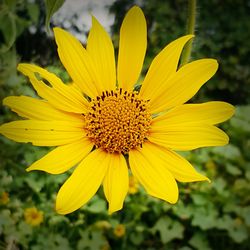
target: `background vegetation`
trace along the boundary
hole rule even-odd
[[[223,129],[229,134],[231,141],[229,146],[196,150],[183,154],[195,167],[204,173],[212,180],[212,184],[202,183],[180,184],[180,201],[174,206],[148,196],[136,183],[131,183],[131,192],[126,199],[124,210],[109,216],[107,212],[107,206],[102,190],[85,206],[79,210],[66,216],[57,215],[54,210],[55,197],[60,186],[70,173],[55,176],[40,172],[25,173],[25,168],[46,153],[50,148],[34,147],[28,144],[18,144],[0,136],[0,249],[65,250],[72,249],[120,249],[141,249],[152,250],[156,249],[201,250],[217,249],[240,250],[250,249],[250,154],[250,104],[250,48],[248,44],[250,39],[250,23],[248,19],[250,8],[249,0],[232,1],[210,0],[212,1],[198,1],[198,13],[196,35],[192,59],[211,57],[218,59],[220,66],[218,73],[212,78],[192,100],[196,102],[211,100],[224,100],[236,105],[236,115],[228,122],[223,124]],[[55,44],[52,35],[47,35],[45,25],[46,7],[50,1],[7,0],[0,3],[0,99],[10,95],[36,95],[25,78],[16,72],[16,66],[19,61],[33,62],[45,67],[54,72],[67,82],[69,78],[58,60]],[[144,73],[155,55],[169,42],[185,33],[187,0],[170,1],[146,0],[139,2],[147,18],[149,43]],[[113,37],[117,49],[119,28],[125,13],[136,2],[131,0],[116,0],[109,10],[116,16],[113,28]],[[0,111],[0,124],[18,118],[1,104]],[[56,1],[59,5],[53,7],[58,8],[63,1]]]

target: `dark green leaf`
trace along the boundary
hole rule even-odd
[[[161,217],[156,223],[152,230],[154,232],[158,231],[160,234],[161,239],[164,244],[165,244],[173,240],[174,239],[182,239],[183,237],[184,227],[180,222],[171,220],[172,219],[165,217]]]
[[[28,13],[32,21],[32,22],[36,24],[38,21],[39,15],[39,11],[40,13],[38,5],[34,3],[29,3],[27,6]]]
[[[4,53],[8,51],[11,48],[15,41],[16,37],[16,26],[15,17],[13,13],[9,12],[4,13],[0,12],[0,34],[1,32],[4,39],[4,43],[2,44],[0,44],[0,53]]]
[[[194,249],[201,250],[199,249],[206,250],[211,250],[210,246],[209,245],[208,241],[204,235],[205,234],[199,233],[195,233],[197,234],[194,234],[192,238],[189,240],[189,244],[194,247],[196,248]]]
[[[63,4],[65,0],[45,0],[46,10],[46,16],[45,25],[48,33],[50,29],[50,25],[49,24],[52,17],[55,12],[59,10],[59,9]]]

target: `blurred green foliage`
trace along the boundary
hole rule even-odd
[[[124,250],[143,249],[147,250],[164,249],[193,250],[225,249],[232,250],[238,249],[245,250],[250,249],[250,185],[250,120],[249,116],[250,110],[249,101],[249,56],[250,49],[248,45],[250,25],[247,19],[250,6],[248,1],[219,1],[198,1],[198,24],[192,59],[211,57],[219,59],[220,69],[216,76],[206,84],[194,99],[196,101],[204,101],[212,99],[224,100],[241,105],[237,106],[236,115],[228,122],[223,125],[223,129],[229,134],[231,142],[228,146],[195,150],[183,154],[197,169],[205,174],[211,179],[212,183],[200,183],[180,184],[180,199],[175,206],[148,196],[141,187],[136,194],[127,196],[123,210],[110,216],[107,212],[107,205],[101,189],[86,206],[75,212],[66,216],[57,215],[54,210],[54,204],[57,191],[73,170],[61,175],[51,175],[36,171],[26,173],[25,168],[48,152],[49,148],[34,147],[29,144],[18,144],[0,136],[0,249],[67,250],[105,249]],[[55,54],[56,49],[52,42],[52,38],[46,35],[44,28],[46,10],[43,1],[5,0],[0,9],[0,40],[1,44],[0,65],[0,100],[9,95],[35,95],[26,79],[16,73],[16,64],[21,60],[39,63],[58,75],[66,82],[70,81],[67,75],[62,69]],[[148,38],[149,44],[144,73],[155,55],[169,42],[185,33],[186,1],[158,1],[145,0],[142,7],[147,19],[149,31]],[[115,3],[110,10],[117,15],[114,27],[114,37],[117,46],[118,29],[126,11],[133,4],[133,0],[122,0]],[[35,207],[44,212],[44,221],[38,226],[30,226],[24,219],[25,208]],[[6,107],[0,106],[0,124],[18,118],[15,114],[10,112]],[[126,231],[124,235],[118,236],[114,230],[120,224],[124,225]],[[9,200],[4,203],[2,197],[5,192],[9,194]],[[31,27],[35,28],[35,32],[31,32]]]
[[[197,1],[197,15],[196,36],[194,42],[192,56],[191,60],[209,57],[216,58],[220,65],[215,77],[209,81],[209,83],[202,88],[193,100],[200,101],[215,99],[228,101],[234,104],[245,104],[250,103],[250,48],[249,44],[250,36],[250,24],[249,20],[250,6],[249,1],[245,0],[227,0],[223,1],[217,0],[212,0],[208,1]],[[111,8],[111,12],[115,14],[115,22],[113,26],[113,30],[115,35],[116,44],[118,44],[118,33],[123,18],[127,10],[136,3],[141,4],[147,20],[148,30],[148,46],[147,57],[144,71],[146,71],[154,56],[166,45],[170,42],[179,37],[186,34],[187,0],[166,1],[156,0],[147,0],[143,1],[129,0],[117,0]]]
[[[0,87],[5,88],[8,86],[18,85],[19,78],[17,77],[16,70],[16,64],[18,60],[18,56],[16,52],[15,45],[17,38],[31,26],[38,24],[39,10],[38,5],[34,3],[30,3],[26,0],[20,1],[9,0],[5,0],[0,2]]]

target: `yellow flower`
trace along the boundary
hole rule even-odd
[[[99,221],[95,223],[95,227],[99,228],[100,229],[106,230],[110,228],[111,226],[111,225],[108,221],[102,220],[100,221]]]
[[[7,192],[2,192],[1,196],[0,197],[0,204],[6,205],[9,201],[9,193]]]
[[[206,166],[209,170],[210,169],[214,170],[216,167],[216,163],[215,165],[214,161],[210,160],[207,162],[206,161]]]
[[[139,184],[138,180],[133,176],[129,176],[129,186],[128,193],[133,194],[137,193],[138,192]]]
[[[126,229],[124,225],[123,224],[119,224],[114,228],[113,232],[115,236],[120,237],[124,236],[126,232]]]
[[[107,242],[105,245],[101,247],[101,250],[109,250],[110,248],[109,244]]]
[[[60,59],[77,87],[65,84],[55,75],[37,66],[29,64],[19,64],[18,70],[28,77],[42,100],[24,96],[13,96],[5,98],[3,103],[21,116],[28,119],[4,124],[0,126],[0,133],[13,140],[25,143],[30,142],[37,146],[57,146],[53,150],[30,166],[26,171],[41,170],[53,174],[60,174],[78,164],[73,173],[59,190],[56,201],[56,209],[58,213],[65,214],[75,211],[88,202],[102,184],[109,206],[110,213],[121,209],[129,187],[128,162],[132,173],[149,194],[171,203],[176,203],[178,199],[178,189],[176,181],[184,182],[203,181],[209,179],[196,171],[189,162],[175,152],[175,150],[190,150],[207,146],[220,146],[228,143],[228,136],[215,125],[228,119],[233,115],[234,109],[231,105],[223,102],[209,102],[201,104],[184,104],[193,97],[203,84],[214,75],[218,67],[217,61],[213,59],[202,59],[191,62],[180,68],[178,66],[181,53],[184,46],[194,36],[188,35],[180,38],[167,45],[153,60],[139,90],[135,91],[134,87],[140,75],[147,47],[147,39],[146,20],[140,8],[135,6],[127,13],[121,26],[117,67],[115,63],[114,48],[109,36],[98,21],[93,17],[86,48],[71,34],[60,28],[55,28],[54,31]]]
[[[43,212],[38,210],[37,209],[36,207],[33,207],[25,209],[24,213],[25,221],[28,225],[29,224],[33,226],[37,226],[40,225],[43,221]]]

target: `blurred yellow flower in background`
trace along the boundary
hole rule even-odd
[[[129,184],[128,193],[130,194],[134,194],[138,192],[139,188],[139,183],[138,181],[134,176],[130,175],[129,178]]]
[[[95,227],[97,227],[99,229],[107,230],[111,228],[111,225],[108,221],[104,220],[100,220],[102,221],[98,221],[95,223]]]
[[[9,193],[7,192],[2,192],[0,196],[0,204],[6,205],[9,201]]]
[[[100,248],[102,249],[100,250],[110,250],[111,249],[108,243],[106,244]]]
[[[125,235],[126,231],[125,225],[123,224],[119,224],[114,228],[113,232],[115,236],[119,237],[123,237]]]
[[[207,161],[205,165],[206,167],[206,168],[214,170],[216,167],[216,163],[215,165],[214,161],[210,160],[208,161]]]
[[[214,75],[218,68],[218,62],[213,59],[202,59],[191,62],[179,68],[179,60],[184,47],[194,36],[186,35],[170,43],[155,57],[150,66],[140,88],[135,88],[141,73],[147,46],[147,29],[146,20],[141,9],[137,5],[128,11],[121,26],[117,68],[115,60],[114,48],[110,37],[98,21],[93,17],[86,50],[74,36],[57,26],[54,31],[60,59],[75,84],[66,85],[55,75],[40,67],[29,64],[19,64],[18,70],[28,77],[41,99],[24,96],[13,96],[5,98],[3,103],[27,120],[10,122],[0,126],[0,133],[13,140],[25,143],[30,142],[37,146],[57,146],[53,150],[30,166],[26,171],[41,170],[53,174],[60,174],[79,164],[58,192],[56,202],[57,213],[64,214],[73,212],[88,202],[102,184],[109,206],[109,214],[122,209],[124,200],[129,190],[129,167],[134,176],[149,194],[173,204],[177,202],[179,194],[177,182],[210,181],[207,177],[198,172],[188,161],[175,152],[189,150],[209,146],[221,146],[228,143],[229,137],[215,125],[230,118],[234,112],[233,106],[227,103],[218,101],[199,104],[184,104]],[[134,188],[129,191],[135,192],[137,187],[134,181]]]
[[[30,225],[35,226],[39,226],[43,221],[44,217],[43,215],[43,211],[38,210],[36,207],[29,207],[31,208],[26,208],[24,212],[24,214],[25,222]]]

